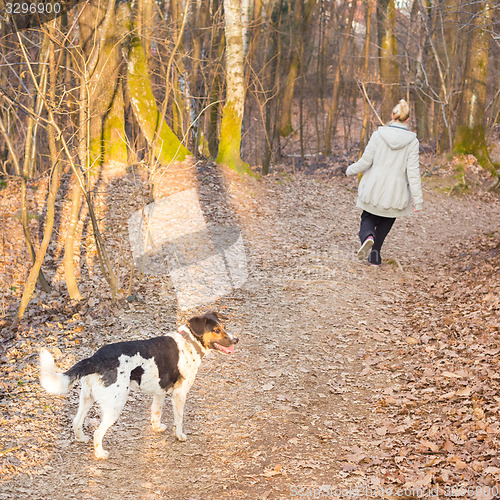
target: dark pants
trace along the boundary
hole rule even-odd
[[[370,255],[369,261],[375,260],[375,263],[379,263],[380,257],[380,251],[384,241],[391,229],[396,219],[387,217],[377,216],[366,211],[362,211],[359,236],[362,244],[368,236],[373,236],[374,240],[374,244],[371,251],[372,253],[376,252],[376,255]]]

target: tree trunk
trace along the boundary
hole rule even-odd
[[[343,63],[347,49],[349,39],[351,35],[354,16],[356,8],[356,0],[352,0],[352,2],[347,23],[342,41],[341,48],[335,73],[331,104],[329,109],[325,134],[325,155],[331,155],[331,143],[332,137],[335,133],[334,121],[336,118],[341,82],[341,72]]]
[[[363,55],[364,53],[363,79],[363,83],[366,83],[369,73],[370,49],[371,27],[371,21],[373,13],[375,0],[365,0],[366,22],[366,30]],[[370,109],[370,105],[367,99],[363,96],[364,107],[362,124],[359,147],[360,151],[363,151],[367,142],[367,138],[369,133]]]
[[[46,224],[42,240],[33,265],[24,288],[19,308],[15,319],[14,324],[18,324],[22,318],[34,291],[37,279],[40,273],[41,269],[52,234],[55,218],[55,204],[58,191],[62,163],[59,158],[59,154],[56,147],[54,130],[52,128],[48,131],[50,156],[52,164],[52,168],[50,180],[49,190],[47,198],[47,207]],[[47,48],[50,70],[51,88],[55,77],[55,70],[54,51],[53,42],[48,42]],[[48,29],[53,33],[53,24],[49,23]],[[41,92],[41,87],[37,86],[37,92]]]
[[[211,74],[211,83],[209,92],[210,98],[209,109],[207,118],[207,139],[209,152],[212,158],[216,158],[218,153],[218,131],[219,117],[221,113],[221,107],[219,103],[222,99],[221,71],[219,62],[222,61],[225,44],[224,33],[220,27],[221,9],[220,0],[213,0],[211,20],[212,22],[210,48],[211,60],[215,61],[213,70]]]
[[[126,30],[130,34],[125,46],[128,48],[127,63],[127,87],[134,116],[147,141],[152,148],[154,155],[162,166],[168,166],[174,161],[181,161],[191,154],[187,148],[183,145],[164,121],[159,110],[151,87],[145,53],[139,37],[135,33],[131,17],[130,5],[122,2],[117,9],[117,22],[122,33]]]
[[[399,66],[397,58],[398,52],[396,34],[396,17],[395,0],[377,0],[378,4],[377,12],[378,28],[380,77],[382,85],[382,95],[381,116],[384,121],[389,121],[391,116],[392,109],[399,99],[400,94],[399,85]]]
[[[462,154],[474,154],[482,166],[494,171],[495,167],[491,161],[488,153],[485,135],[485,113],[487,78],[490,37],[489,29],[492,21],[492,9],[488,0],[483,0],[478,4],[477,11],[472,13],[471,17],[472,29],[470,35],[469,47],[464,78],[464,88],[461,99],[457,129],[454,142],[454,152]]]
[[[153,34],[155,17],[155,0],[138,0],[137,5],[137,23],[138,35],[142,42],[147,61],[149,61],[151,54],[151,50],[152,44],[151,39]]]
[[[21,178],[21,218],[25,240],[29,254],[33,263],[35,262],[36,256],[30,234],[29,227],[27,204],[27,192],[26,179],[23,175],[18,157],[9,135],[1,117],[0,118],[0,132],[4,138],[13,163],[16,175]],[[50,287],[41,269],[40,270],[38,280],[44,291],[48,292],[50,291]]]
[[[24,288],[23,293],[15,322],[16,325],[22,318],[33,293],[38,276],[49,244],[51,239],[55,216],[55,203],[59,185],[59,181],[61,169],[61,162],[57,161],[53,167],[47,201],[47,213],[46,224],[42,241],[36,256],[35,262],[30,272]]]
[[[88,116],[89,122],[90,166],[95,169],[102,165],[110,165],[124,168],[127,164],[127,147],[125,135],[125,126],[123,96],[120,74],[121,61],[120,50],[120,37],[116,25],[115,11],[106,12],[109,3],[105,0],[94,0],[84,6],[80,15],[79,22],[81,37],[81,45],[86,58],[85,65],[86,83],[88,87],[87,96]]]
[[[76,237],[82,198],[82,188],[77,173],[73,170],[72,181],[73,185],[71,195],[71,210],[67,233],[65,239],[64,262],[64,269],[65,281],[69,295],[72,300],[79,300],[82,298],[77,284],[74,261]],[[87,146],[87,113],[88,109],[85,105],[87,92],[86,85],[86,76],[83,72],[80,76],[79,103],[79,117],[78,158],[83,171],[87,170],[89,164]]]
[[[307,0],[306,5],[303,0],[297,0],[295,7],[295,12],[292,29],[293,29],[292,38],[293,42],[291,59],[288,73],[281,99],[281,111],[279,125],[279,134],[283,137],[289,136],[293,131],[291,120],[292,108],[294,94],[296,82],[302,67],[305,39],[306,34],[309,28],[314,10],[317,3],[316,0]]]
[[[217,159],[217,163],[225,165],[235,170],[241,174],[250,172],[249,166],[241,158],[241,131],[244,108],[245,95],[244,78],[244,65],[241,11],[241,0],[224,0],[225,33],[226,43],[226,99],[223,111],[219,140],[219,149]]]
[[[37,142],[38,120],[35,120],[35,116],[39,116],[43,106],[42,96],[35,92],[32,98],[34,115],[29,115],[27,119],[27,127],[25,149],[23,169],[24,175],[27,179],[33,177],[35,168],[35,161],[37,146]],[[39,57],[38,71],[39,75],[38,83],[39,87],[44,94],[46,90],[47,82],[47,66],[49,51],[49,39],[46,34],[43,39]]]
[[[269,25],[268,38],[270,38],[269,47],[266,56],[266,65],[267,69],[264,82],[265,90],[265,146],[264,150],[262,171],[263,175],[268,175],[273,153],[273,147],[275,140],[279,140],[276,121],[277,113],[279,105],[279,94],[278,90],[280,85],[279,73],[278,69],[280,65],[280,53],[277,48],[280,46],[281,28],[282,24],[283,0],[275,0],[273,5],[270,8],[271,15],[270,16],[271,21]]]
[[[72,300],[81,300],[82,296],[79,290],[75,274],[75,264],[74,260],[75,252],[75,244],[81,204],[81,189],[76,178],[73,177],[73,185],[71,193],[71,210],[68,228],[65,239],[64,268],[65,281],[69,295]]]
[[[448,93],[446,97],[447,104],[444,110],[445,117],[439,119],[445,124],[438,139],[438,151],[443,152],[452,148],[453,140],[452,135],[453,115],[455,92],[454,93],[457,71],[457,58],[459,43],[459,18],[458,13],[459,9],[457,0],[444,0],[442,6],[442,11],[441,18],[443,37],[442,43],[438,44],[438,48],[444,69],[444,76]]]
[[[34,117],[40,115],[43,105],[42,94],[36,92],[36,97],[33,99],[34,103],[33,110],[35,116],[30,115],[28,117],[25,151],[22,174],[21,194],[22,206],[21,212],[22,216],[22,222],[25,239],[33,264],[36,258],[29,230],[29,226],[27,204],[27,187],[26,183],[28,179],[32,177],[34,173],[36,150],[36,142],[38,125],[38,121]],[[49,51],[54,46],[50,42],[49,37],[44,35],[39,58],[39,78],[38,85],[42,93],[45,94],[47,83],[47,67]],[[50,292],[50,287],[41,268],[37,279],[45,292]]]

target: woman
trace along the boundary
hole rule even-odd
[[[359,234],[361,246],[357,254],[360,260],[368,259],[371,265],[381,265],[381,247],[396,218],[410,214],[412,198],[415,212],[421,210],[423,201],[419,168],[419,142],[415,133],[409,131],[407,125],[410,114],[408,103],[401,99],[392,112],[392,121],[386,126],[380,127],[372,135],[361,158],[347,168],[346,175],[354,175],[365,171],[358,188],[357,206],[363,209]]]

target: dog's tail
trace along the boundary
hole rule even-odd
[[[54,394],[62,395],[67,394],[72,384],[71,377],[64,373],[60,373],[56,371],[54,359],[50,352],[43,347],[40,352],[40,383],[47,392]]]

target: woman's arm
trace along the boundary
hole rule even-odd
[[[419,167],[419,141],[417,139],[409,145],[409,150],[406,173],[414,206],[416,210],[422,210],[423,198],[421,186],[421,179]]]
[[[372,134],[372,135],[369,141],[361,158],[356,162],[349,166],[346,172],[346,176],[355,175],[359,173],[363,172],[370,168],[373,162],[374,155],[376,150],[379,138],[378,130]]]

